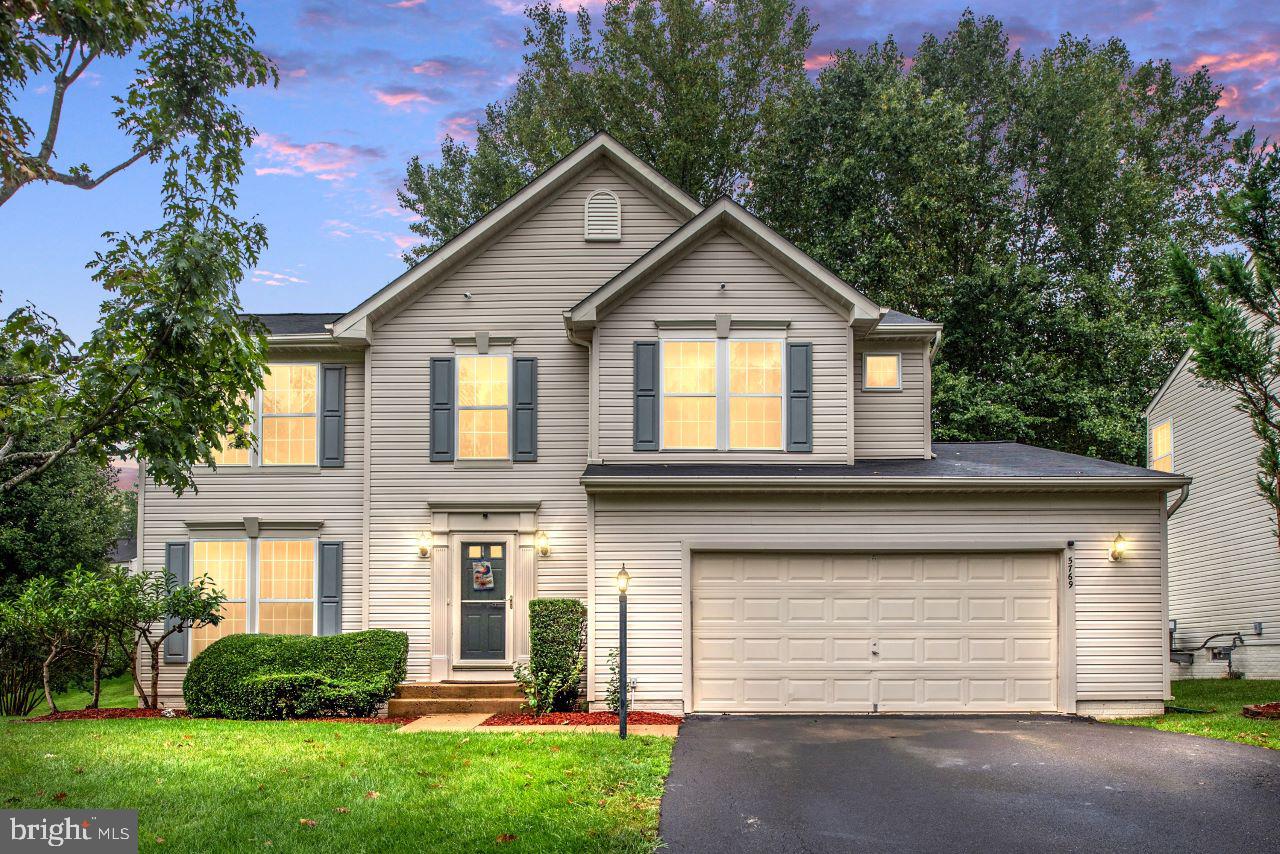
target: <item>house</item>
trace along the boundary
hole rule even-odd
[[[1169,616],[1173,648],[1187,652],[1174,658],[1172,678],[1218,677],[1225,675],[1229,666],[1251,678],[1280,678],[1280,552],[1273,509],[1256,488],[1260,445],[1247,415],[1236,408],[1235,394],[1206,384],[1193,374],[1190,350],[1172,372],[1146,409],[1149,465],[1155,469],[1185,474],[1195,480],[1185,501],[1169,521]]]
[[[978,712],[1158,713],[1167,695],[1165,496],[1188,482],[1179,476],[1015,444],[932,442],[929,367],[942,339],[940,325],[878,305],[728,199],[704,207],[603,133],[590,140],[422,262],[345,313],[262,316],[271,333],[271,372],[257,402],[256,451],[230,451],[182,499],[148,482],[142,502],[144,564],[185,578],[207,573],[229,593],[226,621],[171,643],[160,676],[166,703],[178,704],[186,662],[219,635],[238,631],[331,633],[379,626],[409,633],[411,681],[502,680],[528,652],[527,603],[532,597],[576,597],[589,605],[587,695],[600,707],[618,634],[616,576],[624,562],[630,574],[629,657],[636,707],[689,712]]]

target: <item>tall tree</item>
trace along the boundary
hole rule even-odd
[[[510,97],[487,108],[473,147],[446,138],[438,165],[426,165],[416,156],[410,161],[399,203],[421,219],[409,227],[425,241],[403,254],[407,263],[414,264],[598,131],[607,131],[705,204],[722,195],[740,195],[746,184],[749,152],[758,145],[771,117],[805,83],[803,62],[813,31],[807,13],[790,0],[607,0],[596,31],[587,9],[580,9],[572,26],[566,13],[544,1],[527,8],[524,67]]]
[[[266,345],[259,329],[240,321],[237,285],[266,245],[265,227],[236,217],[236,186],[254,133],[230,98],[237,88],[274,83],[276,70],[253,46],[254,34],[234,0],[106,0],[91,3],[56,0],[25,0],[0,10],[0,204],[34,182],[57,182],[90,190],[141,159],[161,165],[163,224],[136,235],[106,232],[108,246],[89,264],[107,293],[96,330],[79,346],[34,305],[20,306],[0,322],[0,494],[43,474],[68,455],[83,455],[103,467],[112,455],[135,455],[147,460],[149,475],[179,491],[192,485],[192,464],[209,461],[228,431],[242,444],[249,413],[245,394],[260,384]],[[134,81],[116,99],[115,119],[133,150],[121,163],[96,170],[85,164],[65,166],[56,145],[66,92],[94,61],[136,55],[139,65]],[[27,121],[13,112],[13,96],[45,77],[51,79],[47,128],[37,146]]]
[[[935,435],[942,439],[1010,438],[1133,463],[1142,459],[1141,407],[1180,352],[1182,331],[1161,285],[1161,253],[1172,238],[1200,256],[1224,237],[1212,203],[1214,188],[1230,184],[1229,145],[1232,126],[1215,113],[1219,89],[1204,70],[1180,77],[1166,61],[1135,62],[1118,39],[1099,44],[1067,35],[1033,58],[1011,50],[1001,22],[966,13],[946,37],[925,36],[909,65],[891,39],[860,52],[844,51],[766,132],[754,162],[749,203],[763,218],[880,302],[942,322],[948,334],[934,371]]]
[[[1180,247],[1171,251],[1170,264],[1174,294],[1189,321],[1188,338],[1191,347],[1193,373],[1213,386],[1235,393],[1237,408],[1248,416],[1259,442],[1257,488],[1276,513],[1276,535],[1280,539],[1280,147],[1271,141],[1255,148],[1256,137],[1251,130],[1238,139],[1234,153],[1244,172],[1239,190],[1221,194],[1221,205],[1234,240],[1249,252],[1249,260],[1238,254],[1225,254],[1211,259],[1203,276],[1191,257]]]

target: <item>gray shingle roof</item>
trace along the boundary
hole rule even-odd
[[[890,309],[881,320],[879,327],[902,325],[927,325],[933,322],[896,310]]]
[[[1172,477],[1168,473],[1012,442],[937,442],[933,444],[935,459],[862,460],[853,465],[844,464],[738,463],[594,464],[586,466],[584,477],[606,476],[643,478],[648,477],[768,477],[899,478],[1132,478],[1137,482],[1147,479],[1166,479]]]
[[[309,334],[325,333],[325,324],[332,323],[342,317],[343,313],[287,313],[245,314],[240,316],[255,318],[262,322],[270,335]]]

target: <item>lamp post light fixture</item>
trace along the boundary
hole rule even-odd
[[[627,666],[627,637],[626,632],[627,610],[627,595],[630,579],[624,562],[616,577],[616,581],[619,594],[619,731],[620,739],[625,739],[627,735],[627,713],[628,691]]]
[[[420,533],[417,544],[418,550],[418,554],[420,558],[425,558],[429,557],[432,546],[432,534],[428,531],[424,531]]]
[[[534,536],[534,544],[537,554],[542,557],[547,557],[550,553],[550,548],[549,539],[547,533],[542,530],[538,530]]]
[[[1117,562],[1123,558],[1128,550],[1129,544],[1122,534],[1117,534],[1111,545],[1108,555],[1109,562]]]

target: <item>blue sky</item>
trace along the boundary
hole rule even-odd
[[[520,0],[383,0],[376,2],[329,0],[246,0],[241,4],[258,34],[258,43],[281,67],[280,87],[244,92],[238,101],[260,135],[250,154],[241,188],[241,212],[268,225],[271,246],[240,289],[243,302],[252,311],[337,311],[349,308],[404,269],[399,253],[412,239],[394,193],[411,154],[434,160],[445,132],[467,140],[485,105],[507,93],[521,65],[523,19]],[[815,71],[840,47],[860,48],[891,33],[908,52],[925,32],[946,33],[966,6],[1003,19],[1016,45],[1029,52],[1045,47],[1066,31],[1100,40],[1120,36],[1138,59],[1169,57],[1180,70],[1206,64],[1225,89],[1220,105],[1228,116],[1272,136],[1280,135],[1280,6],[1259,2],[1122,0],[1077,2],[837,2],[822,0],[807,4],[819,27],[807,65]],[[102,294],[83,266],[104,245],[103,230],[141,230],[157,220],[157,169],[141,163],[90,192],[59,186],[27,186],[0,210],[0,312],[30,300],[52,314],[77,338],[91,330]],[[96,169],[113,165],[128,151],[110,118],[110,94],[123,90],[133,66],[129,61],[100,62],[70,91],[59,141],[60,164],[88,163]],[[47,113],[48,95],[38,85],[26,92],[19,106],[36,127]]]

